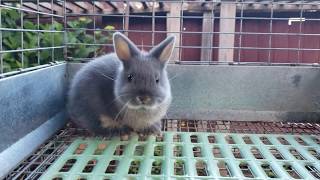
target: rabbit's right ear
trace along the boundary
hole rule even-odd
[[[139,49],[135,46],[133,42],[131,41],[124,35],[121,33],[117,32],[113,34],[113,44],[115,52],[120,60],[124,61],[122,62],[127,62],[131,60],[132,58],[133,57],[139,54]]]

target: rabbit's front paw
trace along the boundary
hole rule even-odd
[[[161,122],[158,122],[154,124],[149,127],[142,129],[137,131],[137,133],[143,136],[147,135],[156,134],[160,134],[160,135],[162,134],[161,129]]]

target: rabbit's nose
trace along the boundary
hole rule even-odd
[[[142,104],[149,104],[151,101],[151,97],[149,96],[137,96],[136,98],[138,102],[140,102]]]

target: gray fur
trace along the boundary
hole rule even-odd
[[[132,42],[123,35],[119,33],[115,33],[113,38],[121,38],[129,45],[132,56],[129,61],[120,60],[116,54],[112,53],[98,58],[86,64],[75,76],[70,87],[68,99],[68,111],[72,120],[79,126],[87,129],[95,134],[110,136],[129,133],[130,131],[143,132],[155,132],[160,131],[160,120],[165,114],[171,102],[171,90],[166,70],[166,62],[161,62],[157,59],[168,43],[174,43],[175,38],[171,37],[168,38],[148,53],[140,52]],[[151,97],[147,104],[140,104],[142,103],[137,96],[142,97]],[[130,73],[133,77],[129,83],[128,77]]]

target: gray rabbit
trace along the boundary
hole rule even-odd
[[[167,38],[149,52],[140,51],[128,38],[120,33],[114,33],[113,38],[113,44],[115,52],[98,58],[88,63],[77,72],[71,84],[68,96],[68,111],[72,121],[76,123],[79,127],[85,128],[96,135],[111,136],[130,134],[133,131],[143,134],[159,133],[161,130],[161,119],[165,114],[171,102],[171,90],[169,81],[166,70],[166,64],[172,53],[175,42],[175,37],[171,36]]]

